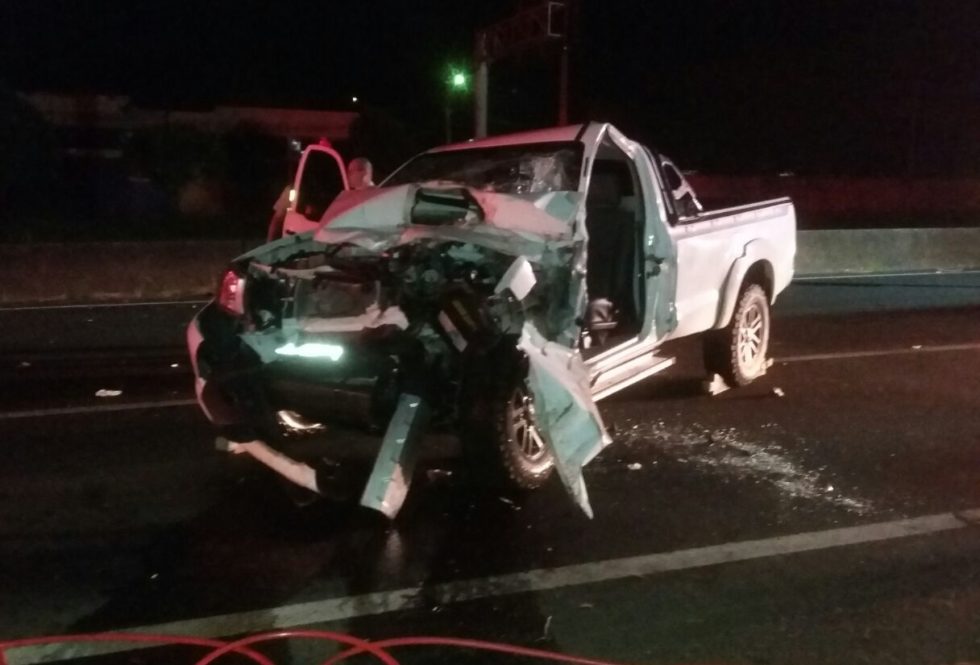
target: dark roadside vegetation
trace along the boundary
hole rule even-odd
[[[4,159],[0,161],[0,243],[222,239],[254,239],[265,234],[273,203],[291,179],[297,153],[289,141],[244,124],[224,132],[208,132],[194,127],[171,124],[136,128],[131,131],[108,133],[92,128],[84,136],[68,135],[50,124],[16,93],[0,87],[0,141],[5,147]],[[816,192],[805,201],[797,200],[799,229],[950,227],[975,226],[980,214],[957,202],[944,201],[924,211],[883,210],[874,204],[862,211],[862,201],[828,201],[826,193]],[[377,181],[429,143],[385,111],[365,108],[352,128],[350,138],[336,146],[346,158],[364,154],[374,162]],[[698,174],[693,181],[708,209],[780,196],[801,186],[806,193],[820,186],[806,184],[807,174],[780,177],[778,173],[761,173],[762,190],[745,191],[725,175]],[[902,187],[902,178],[896,176],[887,187]]]

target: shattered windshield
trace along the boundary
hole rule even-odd
[[[393,186],[414,183],[450,183],[463,185],[484,191],[514,195],[527,194],[539,194],[558,191],[574,191],[578,189],[583,149],[579,142],[551,142],[535,144],[513,145],[489,148],[455,150],[423,154],[410,161],[388,178],[384,185]]]

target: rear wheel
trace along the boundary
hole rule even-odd
[[[767,354],[770,335],[770,312],[767,294],[759,284],[748,284],[742,289],[730,322],[725,328],[708,332],[704,340],[704,359],[707,372],[719,374],[731,386],[744,386],[765,373],[767,366]]]

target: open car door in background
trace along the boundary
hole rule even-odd
[[[298,167],[283,225],[283,235],[297,234],[316,229],[326,209],[340,193],[348,188],[346,169],[342,158],[333,148],[322,145],[309,145],[304,151]]]

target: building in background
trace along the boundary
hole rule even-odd
[[[341,143],[349,139],[351,126],[358,117],[357,112],[321,110],[217,105],[207,109],[154,109],[137,106],[128,96],[93,94],[70,94],[39,92],[20,95],[63,136],[65,150],[71,154],[96,154],[107,158],[120,157],[121,153],[116,146],[124,136],[137,130],[172,125],[191,127],[205,132],[222,133],[246,125],[271,135],[289,140],[310,141],[324,137],[332,142]]]
[[[94,231],[151,219],[154,230],[166,224],[187,226],[182,220],[230,218],[245,227],[245,234],[265,214],[294,167],[296,150],[302,145],[324,139],[344,149],[359,113],[344,111],[216,105],[205,108],[150,108],[139,105],[130,96],[36,92],[18,96],[41,116],[53,132],[60,157],[58,192],[53,196],[57,216]],[[181,228],[172,231],[182,233],[201,230]]]

